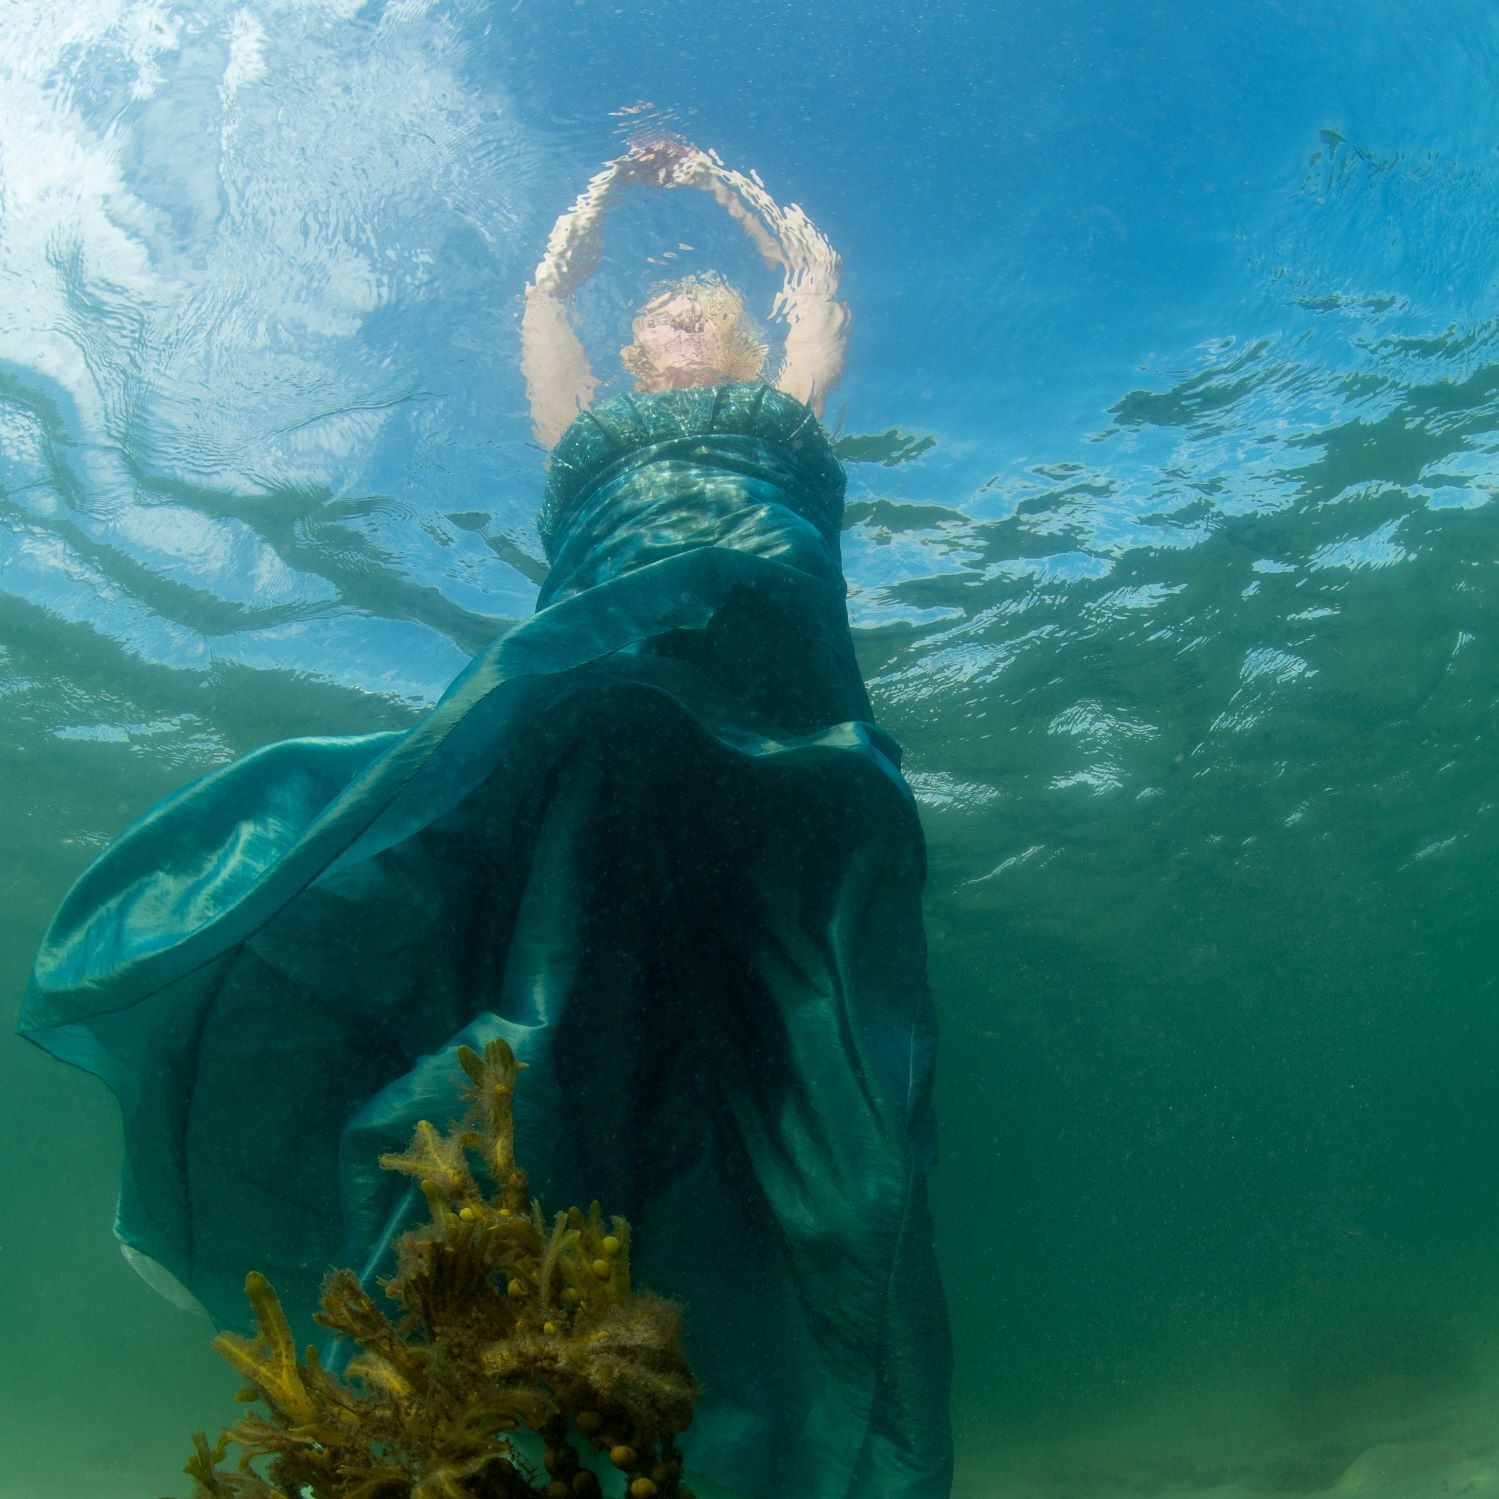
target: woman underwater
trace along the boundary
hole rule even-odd
[[[656,142],[612,162],[558,222],[526,298],[522,355],[537,436],[553,452],[539,527],[551,567],[532,618],[489,645],[410,731],[275,743],[194,782],[128,829],[74,885],[42,943],[21,1029],[56,1056],[102,1077],[121,1100],[126,1144],[116,1231],[134,1264],[199,1301],[222,1326],[242,1323],[245,1271],[261,1269],[304,1331],[326,1270],[342,1262],[373,1280],[417,1205],[377,1157],[404,1146],[417,1119],[450,1113],[458,1046],[502,1035],[531,1069],[517,1099],[517,1133],[539,1197],[603,1201],[632,1220],[640,1282],[686,1303],[689,1353],[705,1393],[684,1449],[691,1469],[752,1499],[941,1499],[950,1489],[947,1332],[924,1187],[935,1149],[930,1095],[934,1041],[920,912],[924,843],[894,745],[874,725],[850,644],[839,548],[844,476],[816,416],[841,369],[844,325],[835,254],[805,216],[700,151]],[[595,384],[569,316],[568,300],[595,263],[604,211],[630,185],[708,190],[784,271],[785,359],[772,384],[739,295],[716,277],[688,278],[645,303],[623,356],[637,390],[588,410]]]

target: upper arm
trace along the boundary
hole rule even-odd
[[[847,306],[834,296],[800,293],[786,297],[786,314],[789,322],[783,363],[773,382],[776,388],[804,402],[821,418],[829,394],[839,382],[844,365],[849,317]]]
[[[521,365],[530,406],[533,431],[539,443],[550,451],[577,414],[591,403],[597,384],[583,347],[572,326],[564,302],[533,287],[528,288],[522,323]]]

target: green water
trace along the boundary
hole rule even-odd
[[[1294,511],[1233,519],[1190,547],[1129,554],[1105,578],[1052,580],[1020,567],[1000,568],[949,647],[866,630],[859,647],[881,721],[904,743],[930,837],[932,974],[943,1022],[936,1216],[957,1335],[960,1493],[1085,1493],[1101,1472],[1160,1491],[1217,1477],[1254,1491],[1315,1492],[1375,1441],[1454,1440],[1476,1454],[1474,1423],[1495,1390],[1497,1059],[1492,874],[1496,855],[1491,577],[1499,527],[1490,507],[1432,517],[1443,546],[1411,544],[1401,567],[1305,568],[1358,504],[1368,531],[1410,497],[1373,485],[1369,463],[1397,472],[1422,456],[1393,433],[1373,455],[1350,433],[1300,476],[1306,498]],[[158,1300],[122,1263],[107,1234],[119,1145],[113,1108],[96,1085],[6,1041],[4,1187],[5,1448],[22,1495],[163,1492],[193,1426],[221,1422],[232,1383],[206,1349],[207,1328]],[[8,873],[3,969],[15,993],[50,910],[90,857],[139,809],[227,754],[294,733],[388,728],[408,715],[387,700],[289,681],[269,691],[233,669],[201,685],[122,666],[79,626],[39,642],[19,628],[6,641],[6,843],[27,853]],[[1071,475],[983,538],[1003,558],[1057,549],[1079,477]],[[905,511],[903,534],[971,544],[954,517]],[[102,701],[125,734],[58,737],[85,702],[98,722]],[[881,545],[877,502],[855,521]]]
[[[982,59],[914,72],[911,33],[841,5],[840,94],[792,15],[765,53],[755,9],[729,71],[668,80],[717,124],[836,228],[857,296],[845,435],[851,482],[845,553],[858,652],[880,722],[903,744],[930,843],[927,923],[942,1036],[935,1213],[956,1338],[957,1499],[1499,1493],[1499,927],[1493,910],[1499,855],[1499,328],[1492,311],[1496,43],[1475,6],[1434,11],[1316,4],[1239,89],[1239,53],[1286,20],[1284,7],[1006,9]],[[495,53],[486,8],[391,7],[379,25],[283,6],[257,42],[238,4],[173,33],[165,5],[87,13],[77,36],[39,7],[1,35],[0,185],[43,183],[0,238],[0,980],[18,998],[43,927],[72,880],[130,819],[193,776],[276,738],[398,728],[535,595],[540,459],[526,438],[513,305],[553,216],[614,139],[598,98],[559,123],[527,68],[611,78],[624,54],[597,6],[557,42],[528,8]],[[208,1349],[209,1328],[162,1302],[123,1262],[109,1234],[120,1157],[116,1109],[100,1087],[4,1035],[0,1055],[0,1497],[137,1499],[182,1492],[189,1432],[232,1419],[235,1382]],[[668,75],[682,19],[664,2],[649,9]],[[920,33],[970,38],[978,7]]]

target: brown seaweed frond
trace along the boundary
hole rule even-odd
[[[214,1348],[256,1388],[289,1425],[301,1425],[317,1420],[318,1404],[306,1388],[291,1331],[278,1297],[263,1276],[253,1271],[247,1276],[245,1289],[257,1322],[257,1335],[252,1341],[231,1333],[220,1334],[214,1341]]]
[[[465,1140],[460,1136],[444,1137],[425,1119],[417,1123],[411,1144],[405,1152],[382,1155],[379,1162],[382,1167],[414,1176],[426,1191],[429,1183],[436,1188],[442,1199],[463,1198],[478,1198],[480,1194],[469,1170],[465,1157]]]
[[[689,1499],[675,1436],[689,1426],[698,1392],[682,1351],[680,1308],[631,1286],[627,1221],[574,1207],[548,1221],[515,1158],[513,1098],[520,1065],[504,1041],[491,1041],[482,1054],[462,1049],[467,1113],[446,1131],[422,1120],[407,1151],[382,1157],[382,1165],[416,1178],[428,1202],[430,1221],[398,1239],[396,1270],[382,1288],[399,1315],[387,1315],[350,1270],[335,1270],[324,1284],[318,1320],[357,1348],[339,1376],[322,1367],[312,1347],[299,1359],[285,1313],[269,1282],[252,1272],[245,1285],[258,1328],[253,1339],[225,1333],[214,1344],[251,1385],[240,1397],[263,1403],[265,1411],[248,1413],[211,1446],[200,1432],[188,1468],[196,1499],[597,1499],[603,1487],[579,1451],[606,1455],[631,1499]],[[511,1438],[524,1428],[542,1438],[547,1475],[532,1474]],[[231,1447],[239,1448],[238,1472],[221,1467]]]
[[[500,1192],[500,1207],[512,1215],[523,1215],[527,1207],[528,1178],[516,1163],[514,1150],[513,1101],[518,1072],[525,1067],[502,1042],[502,1054],[495,1054],[495,1043],[489,1043],[483,1056],[468,1047],[461,1047],[457,1057],[472,1085],[466,1094],[476,1118],[478,1142],[485,1150],[485,1164]]]
[[[182,1470],[196,1481],[195,1494],[211,1496],[215,1499],[289,1499],[280,1490],[273,1488],[254,1473],[226,1473],[216,1466],[226,1457],[231,1438],[226,1431],[210,1449],[205,1431],[193,1433],[195,1453]]]

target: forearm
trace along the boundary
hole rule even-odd
[[[767,193],[744,174],[726,168],[714,158],[703,154],[701,161],[695,166],[689,177],[689,184],[710,193],[724,210],[748,235],[768,266],[785,266],[785,254],[774,227],[779,210]]]
[[[522,323],[522,366],[536,439],[550,450],[575,416],[591,402],[597,383],[568,311],[568,301],[596,267],[602,248],[602,221],[620,186],[619,162],[611,163],[593,176],[570,209],[557,219],[532,283],[528,285]]]
[[[782,266],[785,277],[773,310],[787,322],[784,360],[774,385],[809,404],[820,417],[827,395],[836,385],[843,369],[849,313],[845,303],[838,297],[841,263],[834,249],[798,205],[781,208],[757,178],[729,169],[709,154],[700,153],[684,175],[684,182],[709,192],[750,235],[768,264]]]
[[[542,292],[560,299],[568,298],[596,267],[601,250],[603,217],[618,192],[618,166],[611,163],[593,177],[568,211],[559,217],[550,234],[546,250],[536,270],[533,284]]]

